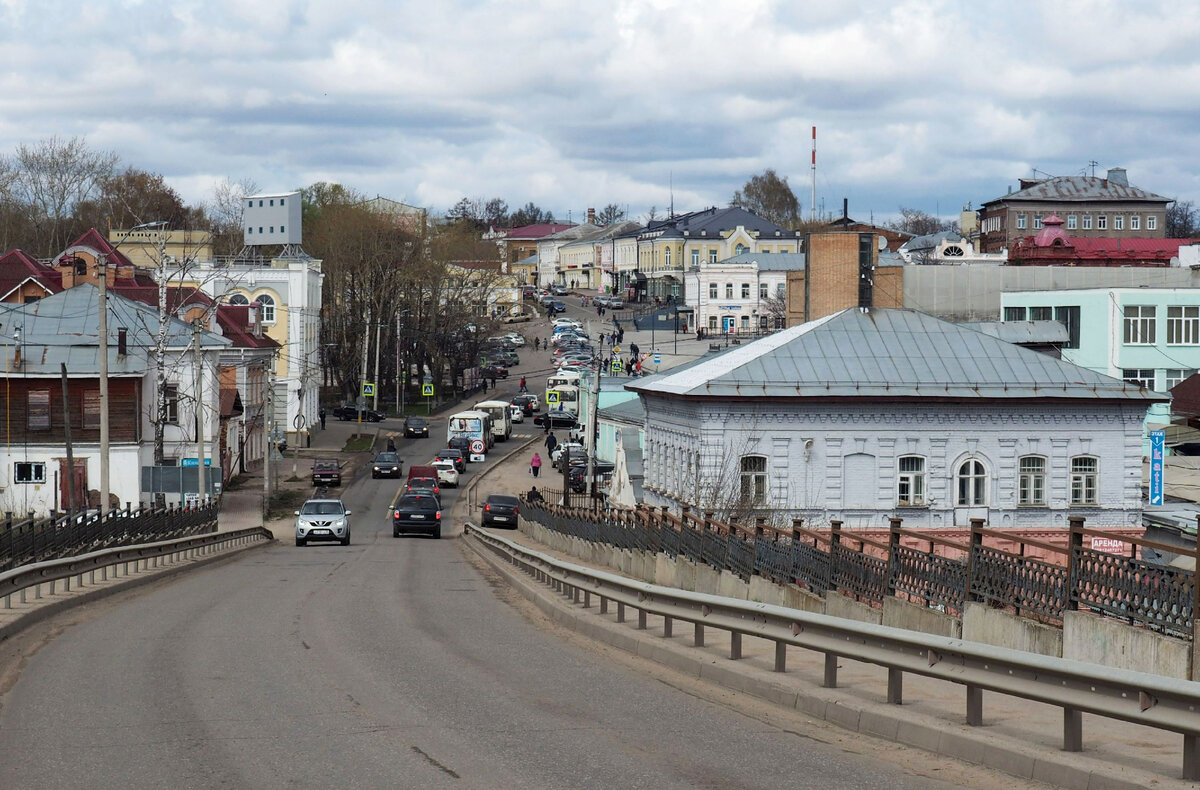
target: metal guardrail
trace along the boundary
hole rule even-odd
[[[19,594],[21,603],[25,603],[27,589],[36,588],[36,597],[41,598],[41,585],[50,583],[50,594],[55,594],[57,582],[64,581],[64,591],[70,591],[72,578],[81,587],[83,574],[88,573],[94,579],[95,572],[101,571],[101,581],[108,580],[110,568],[115,577],[130,575],[130,564],[135,572],[141,568],[159,567],[161,558],[170,557],[174,560],[208,554],[219,548],[227,548],[260,540],[274,540],[272,533],[263,527],[254,527],[235,531],[180,538],[167,541],[106,549],[76,556],[33,563],[0,573],[0,594],[4,599],[4,608],[11,608],[13,594]]]
[[[589,610],[592,596],[598,596],[598,614],[607,615],[610,602],[617,604],[617,622],[624,622],[626,607],[636,610],[639,631],[647,628],[647,614],[663,617],[663,637],[671,638],[675,620],[693,624],[695,646],[703,646],[706,627],[730,632],[730,659],[741,659],[743,634],[775,642],[774,670],[785,672],[789,646],[824,653],[824,688],[837,688],[839,657],[868,663],[887,668],[887,703],[902,704],[904,674],[910,673],[965,686],[966,724],[979,727],[983,722],[983,690],[1062,707],[1064,751],[1083,750],[1082,713],[1088,713],[1183,735],[1183,779],[1200,780],[1200,683],[1012,650],[951,638],[815,614],[778,606],[679,590],[633,580],[553,558],[466,523],[465,533],[477,538],[495,554]]]

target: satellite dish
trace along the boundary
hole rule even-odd
[[[885,236],[879,235],[877,237],[877,251],[882,252],[886,249],[888,241]]]

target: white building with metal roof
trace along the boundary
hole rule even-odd
[[[677,370],[629,384],[646,405],[644,484],[646,504],[692,507],[737,516],[767,515],[779,523],[798,516],[818,525],[836,519],[850,526],[882,526],[895,514],[914,527],[965,526],[976,516],[997,527],[1065,526],[1068,515],[1083,515],[1091,526],[1137,526],[1142,511],[1141,445],[1142,421],[1148,407],[1166,396],[912,310],[854,308],[794,327]]]

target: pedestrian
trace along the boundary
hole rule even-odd
[[[396,452],[397,450],[396,446],[394,442],[394,439],[389,437],[387,441],[387,452]]]
[[[549,432],[544,442],[548,452],[552,454],[555,448],[558,444],[557,438],[553,432]],[[549,420],[547,420],[547,424],[549,424]]]
[[[539,472],[542,465],[542,460],[539,454],[535,452],[532,457],[530,465],[531,474],[535,478],[539,477]]]
[[[604,332],[600,332],[599,335],[599,344],[602,348],[605,340],[605,336]]]
[[[617,343],[619,344],[623,343],[624,329],[619,329],[617,333]]]
[[[496,378],[493,374],[490,378],[490,386],[492,390],[496,390]]]
[[[532,486],[526,497],[529,503],[536,503],[545,501],[544,500],[536,486]]]
[[[481,381],[482,387],[482,391],[485,392],[487,391],[487,379],[486,377],[482,377]]]
[[[319,417],[321,425],[323,431],[326,427],[326,409],[322,406],[319,410]]]
[[[640,353],[640,349],[636,343],[630,343],[630,350],[634,355],[638,355]]]
[[[523,393],[527,393],[526,378],[522,376],[519,383],[519,392]]]
[[[540,350],[540,337],[535,337],[535,351]]]

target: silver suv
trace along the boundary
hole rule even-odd
[[[296,511],[295,540],[297,546],[305,546],[308,541],[338,541],[344,546],[349,545],[351,536],[350,517],[351,513],[340,499],[309,499]]]

